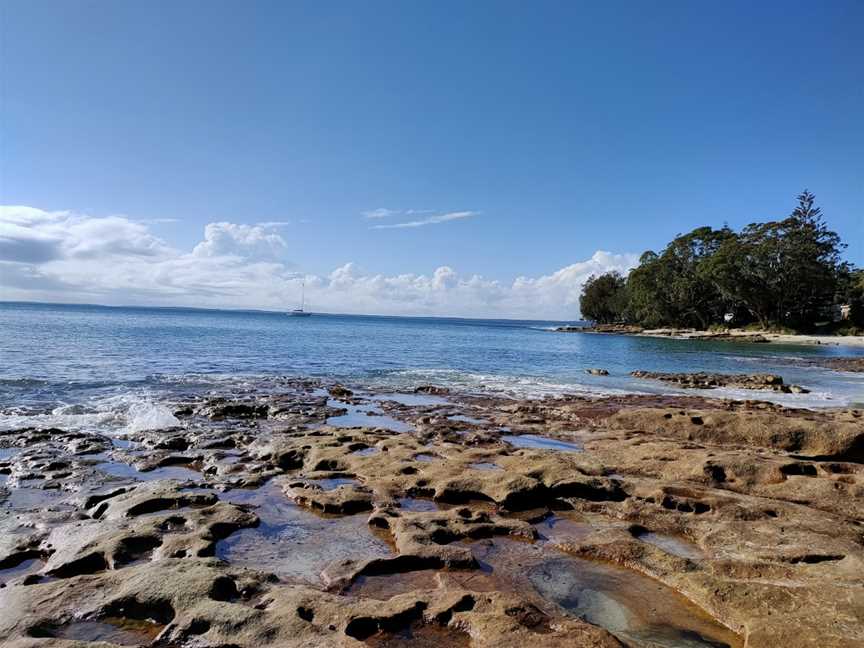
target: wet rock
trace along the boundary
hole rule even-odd
[[[356,486],[348,485],[340,486],[332,490],[324,490],[320,485],[304,481],[296,481],[288,484],[285,490],[287,496],[300,505],[318,510],[327,513],[347,515],[371,510],[373,506],[371,492]]]
[[[328,393],[334,398],[339,399],[345,399],[350,398],[354,395],[353,391],[339,384],[333,386],[328,389]]]
[[[89,498],[93,519],[55,528],[42,542],[39,550],[45,555],[50,555],[44,570],[47,575],[59,578],[69,578],[123,567],[144,560],[154,560],[161,556],[176,557],[208,556],[213,554],[216,541],[240,529],[256,525],[258,520],[256,516],[232,505],[216,501],[214,496],[185,493],[173,485],[155,483],[141,486],[126,493],[108,493],[105,499]]]
[[[302,586],[269,583],[262,575],[226,570],[218,561],[197,559],[189,560],[164,560],[77,582],[65,580],[22,589],[15,599],[0,590],[0,632],[14,648],[38,644],[37,637],[57,636],[59,628],[68,627],[76,619],[88,620],[113,619],[140,620],[161,625],[158,642],[174,646],[191,640],[204,645],[311,647],[352,645],[361,640],[371,640],[379,633],[399,633],[421,624],[482,637],[479,645],[522,646],[536,635],[536,628],[545,628],[543,613],[534,610],[515,594],[489,592],[480,597],[461,589],[418,592],[396,596],[386,601],[341,596]],[[543,635],[544,645],[614,648],[622,645],[608,633],[574,618],[549,624],[549,632]],[[242,604],[244,590],[254,594],[260,605]],[[234,586],[223,587],[230,580]]]
[[[562,326],[554,329],[555,332],[569,332],[603,333],[626,334],[636,334],[642,332],[642,327],[633,325],[617,324],[596,324],[592,326]]]
[[[800,394],[809,393],[809,390],[797,385],[789,385],[785,384],[782,377],[774,374],[728,374],[706,373],[667,373],[638,370],[631,372],[631,376],[642,379],[656,380],[674,384],[682,388],[711,389],[721,387],[752,390],[764,390]]]
[[[414,393],[435,395],[442,396],[450,394],[451,390],[445,387],[433,385],[422,385],[415,388]]]
[[[197,410],[197,414],[213,420],[236,419],[262,419],[268,417],[269,409],[268,404],[253,402],[244,402],[226,401],[219,399],[209,402]]]
[[[864,356],[849,356],[845,357],[827,357],[805,358],[798,358],[789,361],[789,364],[793,364],[797,366],[814,366],[828,368],[836,371],[857,373],[864,372]]]
[[[645,630],[620,621],[649,607],[661,616],[671,609],[705,613],[744,636],[751,647],[864,646],[861,530],[864,483],[862,413],[856,410],[809,412],[755,402],[735,403],[692,397],[553,398],[522,402],[489,395],[450,395],[447,403],[434,405],[387,400],[383,408],[407,420],[424,419],[413,433],[397,433],[361,424],[349,429],[320,425],[328,397],[317,384],[273,396],[257,393],[219,402],[277,405],[287,418],[192,419],[183,431],[137,433],[135,447],[118,450],[97,435],[32,430],[0,435],[18,450],[0,461],[10,476],[0,494],[0,635],[18,646],[58,643],[74,637],[94,639],[102,631],[148,623],[162,645],[317,646],[434,641],[470,642],[474,646],[617,646],[610,633],[575,617],[582,615],[636,645],[744,645],[709,619],[679,628],[672,622]],[[158,472],[194,464],[207,475],[207,490],[174,481],[113,485],[92,468],[118,458]],[[286,568],[277,576],[256,568],[254,551],[238,559],[240,549],[258,546]],[[543,446],[516,448],[503,437],[530,438],[574,444],[577,451],[563,452]],[[342,542],[337,551],[309,552],[329,531]],[[638,594],[622,600],[612,583],[632,584]],[[241,490],[263,484],[271,495],[261,504],[252,495],[266,489]],[[366,596],[363,584],[374,580],[380,596]],[[73,454],[100,447],[103,456]],[[513,554],[513,563],[499,562],[501,552]],[[2,570],[24,569],[6,581]],[[36,486],[60,484],[59,493]],[[673,603],[676,591],[690,601]]]

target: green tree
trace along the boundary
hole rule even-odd
[[[647,251],[641,255],[639,265],[630,272],[627,281],[628,307],[627,312],[633,322],[649,327],[657,327],[667,323],[671,308],[670,304],[666,303],[667,297],[666,291],[662,289],[661,274],[661,266],[658,255],[652,251]]]
[[[667,245],[660,255],[650,252],[643,254],[638,267],[632,271],[628,279],[628,290],[630,297],[629,311],[634,319],[646,327],[665,325],[704,328],[721,321],[728,307],[710,273],[710,260],[727,240],[734,238],[735,234],[727,227],[717,230],[707,227],[700,227],[684,235],[680,235]]]
[[[842,304],[848,304],[850,307],[850,312],[849,319],[853,325],[860,327],[864,327],[864,269],[851,270],[842,276],[840,289],[838,294],[837,303]]]
[[[598,276],[593,275],[584,283],[580,299],[580,309],[582,317],[602,324],[614,323],[624,320],[627,305],[626,280],[619,272],[609,272]]]
[[[819,208],[814,206],[816,196],[805,190],[798,198],[798,206],[785,220],[749,224],[738,236],[726,239],[706,265],[706,272],[724,299],[734,304],[742,304],[762,326],[783,325],[805,328],[825,317],[838,289],[838,281],[847,269],[840,257],[844,245],[837,234],[827,228]]]

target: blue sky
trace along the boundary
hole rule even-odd
[[[202,241],[207,223],[264,224],[281,238],[285,265],[295,271],[324,277],[350,261],[366,275],[430,275],[441,266],[509,284],[519,276],[538,278],[592,258],[597,249],[625,255],[659,248],[676,234],[703,224],[738,226],[787,214],[805,186],[815,193],[831,225],[849,243],[848,259],[864,266],[864,81],[863,3],[857,2],[472,3],[340,2],[6,2],[2,6],[0,203],[95,217],[123,215],[172,248],[188,252]],[[419,227],[374,227],[430,220]]]

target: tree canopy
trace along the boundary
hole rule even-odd
[[[580,300],[580,307],[583,317],[587,317],[596,322],[605,324],[614,323],[623,318],[623,313],[627,306],[626,285],[626,279],[617,272],[612,272],[601,275],[589,277],[584,286]]]
[[[813,194],[805,190],[798,198],[798,204],[788,217],[781,220],[750,224],[737,233],[725,226],[718,230],[706,226],[678,236],[659,253],[647,251],[626,279],[616,272],[590,278],[584,287],[580,304],[584,317],[603,323],[626,321],[649,327],[666,326],[703,328],[722,323],[730,312],[737,323],[756,322],[764,327],[781,326],[808,328],[830,316],[830,307],[840,299],[851,300],[860,293],[864,301],[864,279],[854,279],[851,269],[840,257],[845,246],[838,235],[827,227]]]

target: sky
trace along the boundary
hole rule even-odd
[[[0,4],[0,225],[0,299],[116,304],[293,309],[304,281],[311,311],[574,319],[582,283],[593,273],[631,268],[645,249],[660,249],[675,235],[705,224],[740,226],[785,216],[804,187],[815,193],[829,223],[848,244],[846,259],[864,267],[864,38],[864,3],[858,2],[482,2],[114,2],[40,2],[5,0]]]

